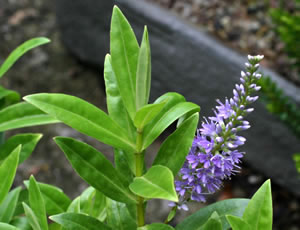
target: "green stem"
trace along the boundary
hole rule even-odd
[[[143,158],[142,147],[143,139],[143,135],[142,130],[137,130],[137,134],[136,149],[135,157],[136,163],[136,177],[138,177],[142,176],[143,172],[143,163],[144,165]],[[137,197],[138,202],[137,205],[137,223],[138,227],[144,226],[145,225],[144,210],[144,200],[142,197],[138,196]]]

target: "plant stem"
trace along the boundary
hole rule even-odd
[[[137,130],[136,152],[135,154],[136,166],[136,177],[138,177],[142,176],[143,172],[143,163],[144,165],[143,159],[142,146],[143,138],[143,134],[141,130]],[[145,225],[144,214],[144,200],[142,197],[138,196],[137,197],[138,202],[137,207],[137,223],[138,227],[144,226]]]

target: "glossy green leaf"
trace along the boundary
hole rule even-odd
[[[174,176],[176,176],[178,172],[181,168],[185,160],[193,141],[199,118],[199,114],[197,112],[186,120],[166,139],[161,146],[157,155],[152,165],[162,165],[168,167],[172,171]]]
[[[61,189],[54,186],[38,182],[37,184],[39,188],[45,204],[46,209],[46,213],[49,215],[54,215],[60,213],[65,212],[71,203],[71,202],[70,198],[66,195],[64,193]],[[29,181],[24,181],[25,187],[29,187]]]
[[[10,224],[16,227],[21,230],[32,230],[32,229],[29,222],[27,217],[25,216],[22,216],[18,217],[14,217],[12,221],[11,220]],[[24,214],[24,210],[22,206],[23,212]]]
[[[3,201],[0,206],[0,222],[6,223],[10,223],[11,220],[15,211],[21,189],[21,187],[18,187],[13,190],[9,192]]]
[[[61,94],[47,94],[36,94],[24,97],[24,99],[37,107],[42,110],[80,132],[81,132],[111,146],[131,151],[135,149],[135,144],[129,140],[125,131],[105,113],[101,110],[95,106],[79,98],[73,96]]]
[[[60,137],[56,137],[55,141],[58,145],[64,152],[66,156],[76,171],[85,181],[108,197],[121,202],[136,202],[134,196],[127,187],[129,185],[122,178],[116,170],[112,165],[111,162],[106,159],[104,155],[92,147],[84,143],[78,141],[71,138]]]
[[[142,226],[144,227],[139,227],[138,230],[174,230],[174,228],[169,225],[160,223],[153,223],[153,224]]]
[[[229,215],[229,214],[237,216],[242,216],[245,209],[248,204],[249,200],[247,199],[231,199],[227,200],[221,201],[218,202],[203,208],[191,215],[186,218],[180,223],[176,226],[176,230],[187,230],[185,229],[193,230],[197,230],[207,221],[215,210],[218,214],[222,223],[223,229],[226,230],[230,227],[227,221],[226,220],[225,215]]]
[[[11,66],[24,54],[28,51],[36,47],[50,42],[50,40],[46,38],[42,37],[37,38],[31,39],[18,46],[11,54],[10,54],[1,66],[0,69],[0,79],[4,74],[4,73],[8,71]]]
[[[24,214],[24,209],[22,203],[24,202],[28,204],[29,203],[28,194],[29,194],[27,189],[22,189],[20,192],[16,207],[13,216],[19,216],[23,214]]]
[[[168,101],[167,100],[166,105],[162,111],[162,113],[158,114],[149,124],[145,126],[144,131],[145,134],[143,138],[144,142],[143,143],[143,149],[147,148],[168,126],[183,115],[189,112],[194,111],[195,113],[200,111],[200,109],[198,105],[188,102],[180,102],[177,100],[171,100],[173,101]]]
[[[259,189],[254,195],[251,199],[243,215],[243,220],[249,224],[253,230],[258,230],[262,229],[267,230],[271,230],[272,228],[272,202],[271,187],[270,180],[267,180]]]
[[[111,22],[110,40],[110,48],[112,65],[117,79],[118,85],[123,87],[119,88],[122,99],[127,110],[132,120],[134,118],[136,110],[136,81],[137,63],[139,51],[139,46],[136,39],[133,31],[127,20],[118,7],[114,6]]]
[[[20,145],[14,149],[4,161],[0,165],[0,176],[1,180],[0,187],[0,204],[2,203],[10,189],[13,182],[18,164],[20,151],[21,151],[21,145]]]
[[[203,227],[199,228],[202,230],[221,230],[223,229],[222,226],[221,222],[217,213],[218,212],[213,212],[213,214],[211,216],[203,226]]]
[[[5,133],[4,132],[0,132],[0,147],[5,141]]]
[[[66,229],[75,230],[112,230],[107,225],[101,222],[95,218],[93,217],[88,216],[84,214],[74,213],[61,213],[63,214],[56,215],[49,217],[51,220],[61,225]]]
[[[15,92],[16,91],[6,89],[0,86],[0,109],[1,109],[7,106],[17,103],[19,100],[20,102],[20,97],[19,93]]]
[[[39,225],[43,230],[47,230],[48,228],[47,218],[46,213],[45,203],[43,198],[39,187],[36,181],[32,175],[30,176],[29,185],[29,203],[32,210],[37,218]]]
[[[18,230],[20,229],[12,225],[5,223],[1,223],[0,221],[0,230]]]
[[[0,111],[0,132],[3,131],[19,128],[38,125],[42,125],[60,122],[58,120],[43,112],[30,104],[29,104],[25,102],[21,102],[23,103],[18,103],[10,106]]]
[[[226,215],[227,220],[232,228],[234,230],[252,230],[251,226],[247,223],[240,217],[235,216],[231,215]]]
[[[139,54],[137,66],[136,87],[136,109],[138,110],[142,107],[148,103],[150,94],[151,78],[151,56],[149,38],[147,28],[145,25],[143,37],[141,45],[139,52]]]
[[[135,171],[135,157],[133,153],[127,153],[124,151],[120,149],[116,149],[115,147],[114,152],[114,157],[115,167],[120,173],[124,178],[126,180],[130,183],[133,179],[133,174]]]
[[[30,224],[33,230],[45,230],[41,228],[37,217],[33,211],[27,204],[23,202],[22,204],[25,212],[26,217],[27,217]]]
[[[80,196],[76,198],[72,201],[67,210],[67,212],[72,213],[80,213],[80,209],[81,211],[80,206],[81,200]]]
[[[174,177],[172,173],[168,168],[164,166],[157,165],[151,167],[146,174],[141,177],[135,177],[133,183],[131,183],[129,187],[134,194],[150,199],[153,198],[164,199],[177,202],[178,200],[174,185]]]
[[[49,224],[49,230],[65,230],[61,227],[62,226],[56,223],[53,223]]]
[[[136,133],[135,135],[136,130],[130,117],[125,107],[121,97],[119,88],[116,77],[111,65],[111,58],[109,54],[107,54],[105,58],[104,69],[104,76],[106,92],[106,98],[108,113],[111,118],[126,131],[131,140],[135,141],[136,137]],[[122,116],[119,115],[122,114]]]
[[[107,198],[106,203],[107,220],[107,224],[113,229],[131,230],[137,228],[136,222],[131,216],[128,210],[126,205],[122,203]]]
[[[138,110],[134,119],[134,124],[139,130],[143,130],[144,126],[146,125],[155,118],[163,108],[165,104],[164,102],[156,104],[151,104],[143,106],[140,110]]]
[[[14,136],[13,136],[6,140],[4,144],[0,146],[0,162],[6,158],[10,152],[14,149],[19,145],[23,145],[22,146],[19,157],[19,164],[20,164],[26,160],[31,154],[39,140],[41,139],[42,135],[43,134],[18,134]]]
[[[176,206],[172,208],[167,217],[167,223],[169,223],[175,216],[177,211],[177,207]]]
[[[88,206],[89,199],[91,198],[95,190],[96,189],[91,186],[88,187],[81,193],[80,198],[80,206],[81,208],[85,206]]]
[[[105,195],[97,190],[96,189],[93,198],[93,200],[91,208],[91,216],[96,218],[101,221],[103,221],[105,220],[107,215],[106,210],[106,199]]]
[[[81,194],[80,199],[80,205],[81,213],[85,213],[90,216],[94,217],[100,220],[101,221],[105,220],[106,214],[106,209],[105,211],[106,205],[106,199],[105,195],[92,187],[89,187]]]

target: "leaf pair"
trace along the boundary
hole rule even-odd
[[[146,26],[140,48],[133,31],[127,20],[120,10],[114,6],[111,23],[111,30],[110,35],[111,39],[110,43],[111,61],[112,67],[114,71],[122,100],[131,120],[134,120],[136,111],[148,103],[150,92],[151,70],[151,61],[150,48],[148,34]]]
[[[183,229],[196,230],[200,229],[202,230],[206,229],[227,230],[231,226],[233,230],[249,230],[272,229],[272,203],[270,182],[268,179],[254,195],[251,200],[247,199],[231,199],[218,202],[201,209],[195,213],[185,219],[180,223],[176,226],[176,230],[185,230]]]
[[[250,201],[243,214],[242,218],[231,215],[226,216],[228,221],[232,227],[233,230],[258,230],[262,229],[267,230],[272,230],[272,204],[271,187],[270,180],[267,180],[254,195]]]
[[[46,230],[48,229],[48,225],[46,212],[45,203],[43,198],[39,187],[33,176],[30,177],[29,186],[29,204],[30,206],[24,202],[23,201],[23,206],[25,213],[26,216],[33,230]]]

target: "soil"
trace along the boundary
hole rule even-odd
[[[104,88],[102,77],[102,69],[92,69],[80,63],[72,56],[68,52],[60,41],[59,32],[55,22],[54,1],[32,0],[0,0],[0,64],[15,47],[28,39],[39,36],[45,36],[53,40],[50,44],[38,48],[28,53],[20,60],[15,65],[1,80],[1,85],[20,92],[22,96],[39,92],[57,92],[71,94],[82,98],[96,105],[106,111]],[[103,152],[112,161],[112,149],[61,124],[55,125],[22,129],[7,133],[7,137],[20,132],[39,132],[44,133],[44,137],[30,158],[19,167],[14,186],[21,185],[23,180],[28,179],[30,174],[34,174],[39,181],[56,185],[62,188],[70,197],[75,198],[87,186],[73,170],[61,152],[55,145],[51,138],[58,135],[74,137],[87,142]],[[274,183],[272,187],[274,210],[274,230],[299,230],[300,214],[300,199]],[[243,164],[242,171],[230,180],[225,182],[223,190],[209,198],[208,204],[215,201],[234,197],[251,197],[258,188],[267,178]],[[162,221],[161,216],[167,216],[167,202],[155,201],[150,203],[147,210],[151,216],[147,221]],[[177,217],[172,223],[174,224],[193,212],[204,206],[204,204],[192,204],[189,212],[180,212]],[[216,1],[178,1],[173,1],[171,8],[179,12],[188,11],[180,9],[180,5],[192,2],[207,2],[207,4],[217,4]],[[153,156],[162,140],[162,138],[151,147],[149,156]],[[269,60],[264,64],[277,67],[271,61],[275,59],[271,53],[266,55]],[[209,22],[210,18],[204,15],[197,20],[207,20],[213,31],[216,23]],[[286,66],[290,64],[285,54],[280,54]],[[232,35],[231,40],[240,40],[234,37],[246,36],[236,32],[236,35]],[[266,35],[263,40],[263,47],[270,45]],[[225,24],[234,19],[220,17]],[[171,1],[161,1],[161,5],[170,6]],[[226,11],[234,11],[236,15],[238,10],[230,9],[231,5]],[[240,13],[246,15],[245,8]],[[215,9],[210,14],[222,10]],[[270,37],[276,40],[270,31]],[[194,15],[192,12],[183,14]],[[194,11],[194,7],[188,9]],[[243,46],[243,43],[235,46]],[[244,49],[251,49],[250,47]]]

